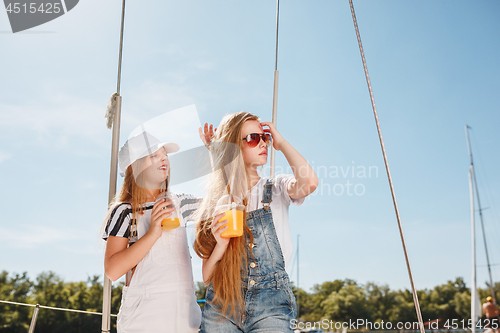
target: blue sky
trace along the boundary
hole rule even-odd
[[[400,210],[416,288],[430,288],[461,276],[470,286],[471,240],[468,180],[469,162],[463,125],[469,123],[482,203],[487,209],[484,213],[491,264],[500,264],[499,186],[500,63],[500,3],[496,1],[373,1],[361,0],[354,3]],[[52,270],[68,281],[86,280],[87,276],[102,275],[103,242],[99,238],[100,225],[106,213],[109,176],[111,133],[105,126],[104,113],[110,95],[116,91],[116,82],[121,1],[85,0],[59,19],[20,33],[11,34],[6,12],[0,9],[1,76],[0,81],[0,138],[1,204],[3,215],[0,224],[1,268],[11,273],[27,272],[33,278],[42,271]],[[406,267],[348,1],[325,0],[280,2],[278,130],[319,171],[320,187],[302,206],[290,208],[293,242],[300,235],[300,287],[307,289],[325,281],[349,278],[365,283],[371,281],[398,289],[409,288]],[[123,98],[121,144],[139,124],[180,107],[196,104],[200,121],[217,124],[224,114],[245,110],[271,120],[274,61],[276,3],[272,1],[152,1],[127,1],[121,94]],[[179,185],[176,190],[203,194],[196,181]],[[477,263],[485,266],[486,260],[478,227]],[[194,280],[201,281],[201,262],[193,255]],[[478,267],[478,281],[482,287],[487,279],[486,267]],[[278,153],[278,169],[286,170],[286,160]],[[494,280],[500,280],[500,265],[492,267]],[[296,264],[292,263],[291,279],[296,280]]]

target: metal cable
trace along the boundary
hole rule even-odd
[[[476,195],[482,231],[485,250],[488,268],[490,283],[490,292],[493,299],[493,303],[496,304],[495,295],[495,291],[494,293],[491,271],[489,257],[484,226],[481,203],[479,193],[478,187],[475,170],[475,166],[473,162],[473,158],[472,151],[470,144],[469,132],[468,130],[472,128],[465,124],[466,138],[467,136],[468,149],[470,157],[470,162],[471,160],[470,167],[472,172],[473,180],[473,184],[475,188]]]
[[[275,60],[274,80],[273,91],[273,101],[272,116],[272,120],[273,124],[277,127],[277,111],[278,93],[278,89],[279,71],[277,70],[278,60],[278,42],[279,20],[279,0],[277,0],[276,23],[276,37]],[[275,155],[276,151],[273,145],[271,145],[270,160],[270,178],[275,178]]]
[[[364,69],[366,79],[370,96],[379,138],[383,155],[386,170],[390,187],[393,202],[397,220],[403,249],[408,271],[413,297],[421,333],[425,333],[422,317],[417,294],[415,288],[408,255],[398,208],[394,189],[383,139],[375,103],[370,80],[368,72],[365,58],[360,36],[352,0],[349,0],[353,20]]]
[[[493,253],[500,253],[500,247],[497,245],[500,244],[500,238],[497,236],[500,235],[499,229],[500,223],[498,223],[498,218],[500,215],[495,204],[493,193],[490,186],[490,182],[487,176],[488,175],[484,166],[487,165],[483,161],[481,154],[480,146],[476,144],[475,135],[472,131],[469,136],[473,137],[472,144],[476,146],[475,151],[475,156],[480,160],[479,167],[480,171],[482,171],[482,177],[484,177],[484,182],[482,182],[482,188],[486,187],[487,191],[485,196],[482,198],[486,197],[488,208],[492,208],[492,215],[489,219],[493,218],[492,223],[486,225],[489,227],[486,229],[493,229],[495,230],[487,235],[490,237],[490,243],[497,251],[490,251]],[[483,210],[487,210],[484,207]],[[483,194],[485,192],[483,189]],[[481,181],[481,174],[480,179]]]
[[[82,313],[87,314],[102,315],[102,313],[93,312],[89,311],[78,310],[61,308],[38,305],[22,303],[7,301],[0,300],[0,303],[3,303],[17,305],[33,307],[45,308],[46,309],[56,310],[70,312]],[[112,314],[111,315],[111,316],[115,317],[118,315]]]
[[[118,73],[117,82],[117,94],[120,95],[121,74],[122,57],[123,41],[124,26],[125,6],[125,0],[123,0],[122,7],[121,29],[120,38],[119,57]]]
[[[279,19],[279,0],[277,0],[277,6],[276,23],[276,39],[275,56],[275,70],[277,70],[278,56],[278,37]]]

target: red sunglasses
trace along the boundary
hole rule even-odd
[[[266,133],[261,134],[257,133],[252,133],[250,134],[249,134],[244,138],[241,140],[245,140],[250,148],[256,147],[260,142],[261,138],[268,147],[271,143],[272,139],[270,134]]]

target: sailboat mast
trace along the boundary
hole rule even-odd
[[[116,107],[113,119],[112,128],[112,141],[110,174],[109,189],[108,204],[112,202],[116,194],[117,182],[118,156],[121,113],[122,98],[120,94],[121,74],[124,29],[125,7],[125,0],[123,0],[122,5],[121,25],[120,34],[119,57],[116,99]],[[106,333],[110,332],[111,303],[112,283],[108,277],[104,273],[103,290],[103,304],[102,309],[101,332]]]
[[[485,234],[483,219],[482,211],[478,189],[474,167],[472,167],[473,172],[474,184],[476,192],[476,195],[478,203],[478,208],[480,219],[483,237],[483,241],[484,243],[487,262],[488,272],[489,272],[490,288],[490,292],[493,299],[493,301],[496,305],[495,295],[493,287],[492,279],[491,270],[487,245]]]
[[[471,297],[471,311],[472,333],[476,333],[476,321],[477,317],[476,310],[477,307],[476,302],[476,298],[475,296],[477,291],[476,280],[476,269],[475,238],[475,221],[474,200],[473,179],[472,175],[473,169],[472,164],[469,169],[469,177],[470,197],[471,219],[471,229],[472,251],[472,274]]]
[[[489,275],[490,287],[490,292],[494,303],[496,304],[495,296],[492,279],[491,270],[487,245],[485,234],[483,219],[482,210],[478,188],[474,165],[473,162],[472,152],[470,144],[470,140],[468,130],[471,128],[466,124],[466,133],[468,145],[469,154],[471,163],[471,174],[473,178],[473,184],[475,189],[481,225],[486,256]]]

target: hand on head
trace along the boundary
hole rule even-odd
[[[259,124],[263,127],[263,131],[266,133],[270,133],[272,137],[273,146],[276,150],[280,151],[281,149],[281,144],[284,140],[284,139],[281,135],[276,128],[276,127],[273,122],[262,122]],[[268,127],[269,128],[264,128],[264,127]]]

